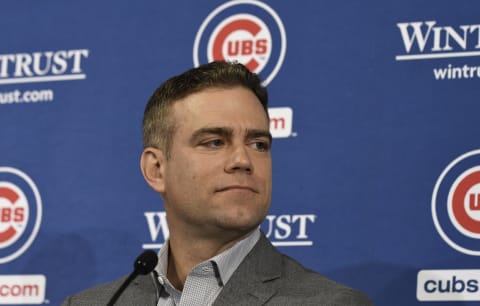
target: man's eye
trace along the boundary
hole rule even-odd
[[[268,151],[270,148],[270,144],[267,142],[262,141],[259,141],[252,143],[253,148],[256,150],[263,152]]]
[[[204,145],[202,146],[209,147],[213,148],[220,147],[224,144],[224,141],[220,139],[215,139],[207,141],[201,144]]]

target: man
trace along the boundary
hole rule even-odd
[[[267,215],[271,198],[272,167],[270,150],[272,138],[269,132],[269,121],[267,107],[268,96],[258,77],[240,64],[213,62],[188,71],[165,82],[155,91],[146,107],[143,124],[144,149],[140,164],[145,181],[162,196],[171,236],[159,252],[159,263],[154,274],[140,277],[120,296],[117,305],[371,305],[369,299],[359,292],[336,283],[314,272],[307,270],[292,259],[277,252],[258,227]],[[66,300],[64,305],[105,305],[123,281],[119,280],[81,293]]]

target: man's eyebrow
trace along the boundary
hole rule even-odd
[[[204,135],[217,135],[225,137],[230,137],[233,133],[233,129],[225,127],[206,127],[198,129],[194,132],[190,138],[191,142],[196,142],[194,141]]]
[[[271,143],[272,141],[272,136],[270,132],[266,130],[256,129],[249,129],[248,131],[247,129],[246,136],[248,138],[259,138],[263,137],[268,138]]]
[[[196,140],[205,135],[216,135],[221,136],[225,138],[230,138],[233,134],[233,129],[228,127],[206,127],[198,129],[194,132],[190,138],[190,142],[194,143]],[[267,130],[259,129],[246,129],[246,138],[248,139],[265,137],[272,143],[272,137],[271,133]]]

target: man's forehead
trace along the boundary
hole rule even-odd
[[[177,124],[177,131],[182,131],[182,133],[187,133],[191,138],[202,136],[202,135],[213,134],[231,137],[232,136],[239,136],[248,138],[251,137],[259,137],[264,136],[270,138],[269,126],[261,122],[251,121],[247,122],[223,120],[224,118],[217,120],[192,120],[194,121],[183,120]]]
[[[195,134],[228,134],[241,133],[250,135],[267,136],[269,135],[269,130],[262,128],[254,128],[242,127],[238,128],[230,126],[220,125],[207,125],[199,128],[194,131]]]
[[[246,104],[248,99],[248,101],[255,101],[259,107],[263,109],[263,106],[261,102],[254,92],[250,89],[240,85],[236,86],[222,87],[220,86],[208,87],[198,91],[193,92],[177,100],[173,101],[173,105],[180,105],[185,104],[185,102],[192,104],[199,103],[205,103],[204,107],[209,105],[204,102],[214,101],[214,100],[218,102],[222,101],[226,101],[233,97],[241,95],[244,99]],[[224,93],[227,97],[223,99],[219,101],[216,97],[223,96]]]
[[[176,120],[194,120],[202,121],[201,119],[218,121],[218,126],[221,122],[242,121],[263,121],[269,122],[266,111],[261,103],[255,95],[248,89],[241,87],[235,87],[233,88],[214,88],[205,90],[189,95],[182,99],[175,101],[172,106],[173,112]],[[252,95],[248,96],[232,92],[226,92],[224,97],[214,94],[218,91],[227,91],[241,88]]]

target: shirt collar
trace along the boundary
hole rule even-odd
[[[217,255],[209,260],[215,262],[218,268],[222,282],[225,284],[228,282],[232,275],[246,256],[251,250],[257,242],[260,237],[260,232],[259,227],[245,238],[238,242],[228,249]]]
[[[169,244],[169,240],[167,240],[162,246],[159,252],[158,256],[159,260],[155,269],[159,274],[161,276],[165,278],[166,278],[167,272],[168,262]]]

